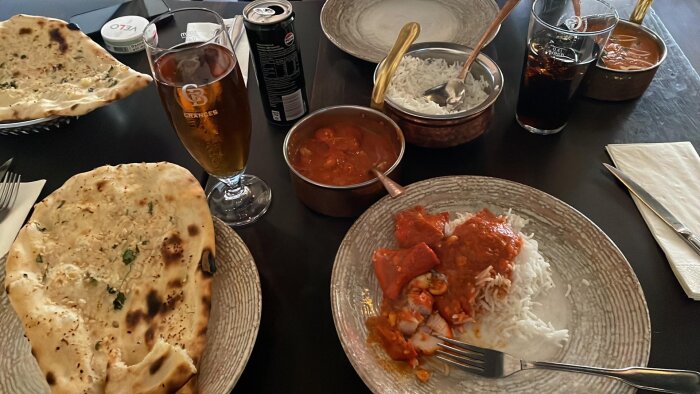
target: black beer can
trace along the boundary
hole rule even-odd
[[[282,125],[288,125],[305,115],[308,111],[308,104],[301,56],[294,30],[294,13],[290,2],[283,0],[258,0],[250,3],[243,10],[244,23],[251,51],[253,55],[255,73],[261,93],[262,100],[266,115],[271,122]]]

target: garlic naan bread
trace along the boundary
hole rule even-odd
[[[37,16],[17,15],[0,23],[0,121],[10,121],[36,119],[54,115],[79,116],[126,96],[148,85],[153,79],[149,76],[138,72],[119,62],[104,49],[75,27],[61,20]]]
[[[146,163],[102,167],[72,177],[61,187],[35,206],[32,216],[20,232],[8,255],[5,287],[11,303],[22,322],[34,355],[53,393],[168,393],[177,391],[196,392],[196,369],[206,344],[206,334],[211,302],[211,275],[202,271],[201,261],[215,252],[215,237],[212,219],[203,190],[190,171],[170,163]]]

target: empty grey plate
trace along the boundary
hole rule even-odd
[[[409,185],[406,193],[395,199],[385,197],[371,207],[356,221],[342,241],[335,259],[331,282],[331,300],[333,317],[339,337],[346,354],[357,372],[371,390],[378,393],[494,393],[498,392],[511,393],[588,393],[592,392],[617,393],[634,392],[633,388],[615,380],[588,375],[539,370],[523,371],[504,379],[487,379],[458,370],[441,371],[443,364],[433,359],[427,365],[435,371],[428,383],[420,383],[405,363],[393,362],[379,345],[367,342],[366,318],[377,314],[381,303],[381,291],[374,273],[371,256],[377,247],[394,247],[394,215],[399,211],[421,204],[430,212],[447,211],[451,213],[488,209],[497,214],[513,213],[529,221],[521,232],[534,235],[539,244],[539,251],[550,264],[555,285],[554,296],[542,300],[541,312],[559,311],[557,328],[568,328],[569,340],[563,347],[544,357],[549,361],[604,367],[646,366],[649,357],[651,337],[648,309],[638,280],[624,256],[609,238],[593,223],[578,211],[544,192],[524,185],[500,179],[475,176],[455,176],[429,179]],[[534,354],[542,354],[535,343]]]
[[[421,32],[416,42],[451,42],[473,47],[497,13],[499,8],[494,0],[327,0],[321,11],[321,26],[327,38],[342,50],[356,57],[375,63],[381,61],[390,50],[401,28],[408,22],[418,22],[421,27]],[[497,34],[498,30],[492,36],[489,41]]]
[[[253,258],[245,244],[236,232],[215,217],[217,271],[214,275],[211,312],[207,331],[208,343],[199,367],[198,384],[200,393],[227,393],[232,389],[245,368],[256,339],[260,323],[262,302],[259,277]],[[0,376],[0,393],[50,393],[49,387],[34,358],[28,341],[25,337],[22,325],[9,302],[6,291],[0,292]],[[0,255],[0,283],[4,284],[6,258]]]

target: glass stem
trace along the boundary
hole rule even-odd
[[[243,174],[243,170],[241,172],[233,176],[229,177],[219,178],[225,186],[223,196],[226,201],[238,200],[245,196],[248,193],[245,187],[241,186],[241,179]]]

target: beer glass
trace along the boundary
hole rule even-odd
[[[574,97],[584,76],[589,68],[594,66],[606,42],[618,20],[618,14],[610,4],[603,0],[535,0],[532,7],[528,33],[527,49],[523,69],[516,113],[516,119],[521,126],[532,133],[545,135],[557,133],[565,127],[573,108]]]
[[[144,39],[149,61],[160,97],[171,123],[183,145],[208,174],[219,180],[207,196],[211,213],[231,226],[248,224],[262,216],[268,209],[271,199],[271,190],[260,178],[244,173],[249,153],[251,134],[251,117],[247,91],[227,29],[222,18],[215,12],[199,8],[185,8],[163,14],[148,25],[144,31]]]

